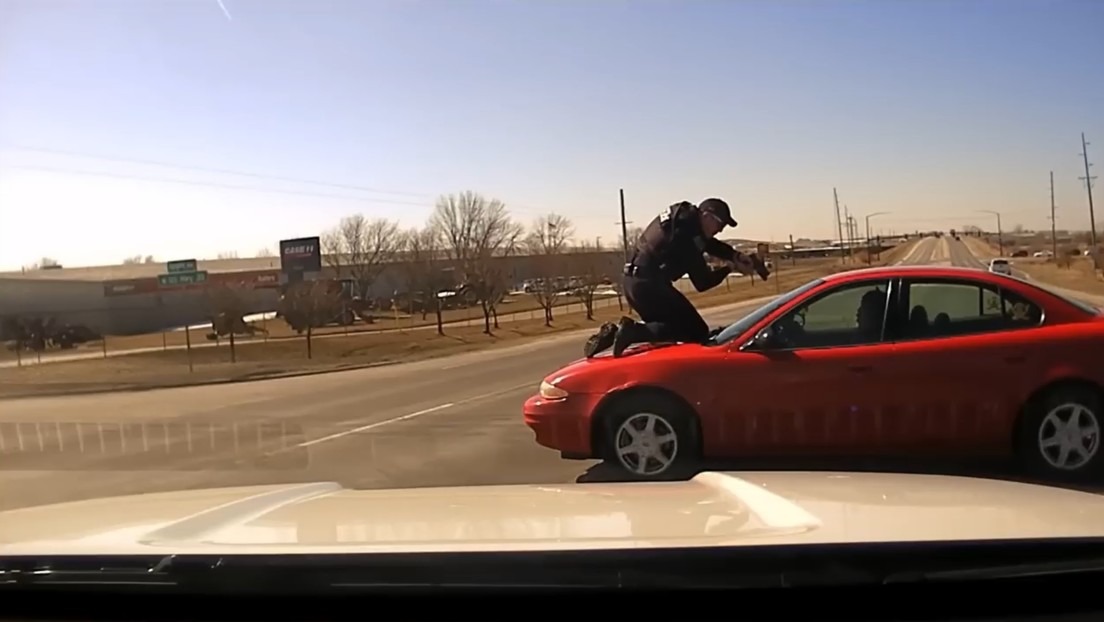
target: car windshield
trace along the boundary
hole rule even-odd
[[[720,345],[728,342],[742,334],[757,323],[778,309],[812,289],[823,283],[823,279],[815,279],[768,302],[754,311],[728,326],[710,340],[709,345]]]

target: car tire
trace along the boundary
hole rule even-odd
[[[1099,394],[1090,388],[1078,386],[1066,386],[1051,391],[1029,404],[1020,428],[1018,447],[1021,461],[1031,473],[1050,479],[1081,480],[1098,477],[1104,469],[1104,450],[1101,446],[1101,433],[1104,428],[1104,411]],[[1072,423],[1074,427],[1063,429]]]
[[[603,419],[604,426],[602,456],[608,463],[617,468],[632,480],[657,481],[686,478],[692,475],[695,467],[699,464],[699,443],[695,416],[676,400],[659,394],[648,394],[628,397],[617,401]],[[633,429],[638,433],[634,439]]]

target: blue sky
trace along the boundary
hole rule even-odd
[[[13,269],[47,255],[70,265],[113,263],[138,253],[164,260],[236,251],[245,256],[282,238],[316,234],[352,212],[392,218],[411,228],[424,222],[439,194],[471,189],[503,200],[525,224],[553,210],[572,219],[580,237],[615,242],[619,187],[626,191],[629,219],[641,225],[670,202],[720,195],[733,204],[742,237],[833,236],[832,187],[855,215],[891,210],[874,221],[885,231],[989,222],[977,209],[1004,211],[1006,226],[1048,227],[1048,171],[1055,172],[1060,227],[1088,228],[1079,139],[1086,131],[1093,159],[1104,164],[1104,3],[941,0],[810,1],[488,0],[223,0],[229,19],[215,0],[2,0],[0,9],[0,268]]]

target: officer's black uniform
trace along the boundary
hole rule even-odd
[[[731,267],[710,268],[703,254],[731,261],[742,260],[744,255],[727,244],[704,235],[701,226],[701,211],[710,212],[728,226],[736,226],[726,203],[718,199],[708,199],[699,206],[684,202],[670,206],[647,226],[637,241],[630,261],[625,267],[623,290],[630,305],[644,321],[639,323],[623,317],[619,325],[607,324],[589,340],[583,351],[588,357],[613,345],[616,357],[630,344],[642,342],[704,342],[709,336],[709,327],[690,301],[672,285],[687,274],[698,291],[706,291],[720,284],[731,272]],[[763,280],[769,273],[761,263],[753,262]]]

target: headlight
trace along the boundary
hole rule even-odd
[[[542,381],[539,390],[539,394],[541,398],[549,400],[557,400],[566,398],[568,393],[546,381]]]

